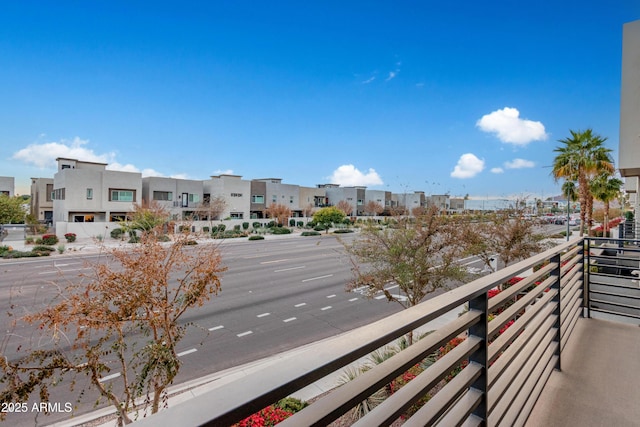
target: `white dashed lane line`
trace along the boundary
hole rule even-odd
[[[352,302],[353,302],[359,299],[360,298],[354,297],[356,298],[352,298],[347,301]]]
[[[237,334],[237,337],[243,337],[249,335],[253,333],[252,331],[247,331],[239,334]]]
[[[284,319],[283,322],[286,323],[293,321],[297,319],[296,317],[290,317],[292,318]]]
[[[103,377],[100,379],[99,380],[100,383],[104,382],[120,377],[121,373],[118,372],[104,377]]]
[[[331,306],[327,306],[322,308],[321,307],[321,311],[325,311],[330,309],[333,307]]]
[[[306,305],[306,303],[301,303],[294,305],[294,307],[298,308]]]
[[[256,317],[260,318],[265,317],[270,315],[270,313],[263,313],[256,316]]]
[[[177,354],[178,357],[186,355],[193,353],[197,351],[197,349],[193,348],[192,349],[186,350],[182,352],[178,353]]]
[[[334,274],[331,274],[327,275],[316,277],[311,278],[302,280],[303,284],[305,282],[314,281],[312,280],[317,280],[325,278],[332,277],[333,275]]]
[[[225,328],[224,327],[223,325],[219,325],[208,329],[209,331],[213,331],[221,329]]]
[[[260,262],[260,264],[269,264],[278,263],[282,262],[289,261],[289,259],[282,259],[278,260],[268,261]]]
[[[300,269],[306,268],[306,266],[297,266],[299,267],[294,267],[282,269],[274,270],[275,273],[288,271]]]

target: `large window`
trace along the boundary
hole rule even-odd
[[[52,199],[55,200],[65,200],[65,188],[60,188],[62,189],[54,189],[52,195]]]
[[[132,202],[134,201],[135,191],[133,190],[110,190],[110,200],[112,201],[125,202]]]
[[[197,203],[200,201],[199,196],[198,194],[189,194],[188,197],[188,201],[191,203]]]
[[[230,218],[235,219],[243,219],[243,213],[241,212],[231,212],[230,214]]]
[[[264,195],[253,195],[252,198],[252,203],[260,204],[264,204]]]
[[[164,191],[153,191],[153,200],[164,201],[173,201],[172,192]]]
[[[74,222],[94,222],[94,215],[74,215]]]

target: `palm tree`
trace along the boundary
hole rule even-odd
[[[623,183],[621,180],[607,173],[601,173],[594,178],[591,183],[591,187],[594,197],[604,203],[604,210],[603,235],[607,236],[608,232],[609,212],[610,202],[619,197]]]
[[[564,145],[556,148],[554,152],[558,153],[554,160],[552,174],[556,180],[563,178],[567,181],[578,182],[579,199],[581,211],[581,224],[586,224],[589,228],[592,218],[592,206],[593,198],[590,187],[589,182],[592,177],[603,172],[614,173],[613,161],[610,154],[612,150],[607,148],[603,144],[607,139],[594,133],[590,128],[584,131],[576,131],[570,130],[571,137],[559,140]],[[583,236],[583,228],[581,227],[580,235]]]

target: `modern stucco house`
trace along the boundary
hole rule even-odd
[[[31,182],[30,193],[31,197],[30,202],[30,213],[42,223],[53,224],[53,196],[54,180],[51,178],[31,178]]]
[[[15,178],[13,177],[0,177],[0,194],[2,194],[8,196],[13,197],[15,193]]]
[[[80,161],[76,159],[58,158],[58,170],[53,179],[53,217],[58,237],[70,231],[83,236],[102,236],[111,229],[117,227],[119,222],[126,219],[128,213],[132,212],[135,203],[141,203],[142,195],[142,178],[140,173],[106,170],[107,164],[103,163]]]

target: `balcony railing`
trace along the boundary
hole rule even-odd
[[[141,425],[231,425],[275,402],[385,346],[454,310],[465,311],[457,317],[402,351],[324,396],[280,424],[284,426],[326,425],[348,412],[358,404],[456,337],[466,338],[460,344],[358,421],[356,425],[385,425],[392,422],[437,385],[439,390],[404,425],[520,425],[525,422],[552,371],[561,367],[562,352],[578,319],[583,313],[583,300],[589,299],[585,290],[585,265],[591,256],[583,256],[585,246],[591,248],[583,239],[576,239],[472,282],[374,323],[310,346],[296,357],[277,361],[258,373],[199,396],[141,421]],[[517,276],[525,277],[490,299],[489,292]],[[453,379],[442,386],[444,379],[465,361],[469,362]],[[591,297],[592,311],[596,300],[595,292]]]

